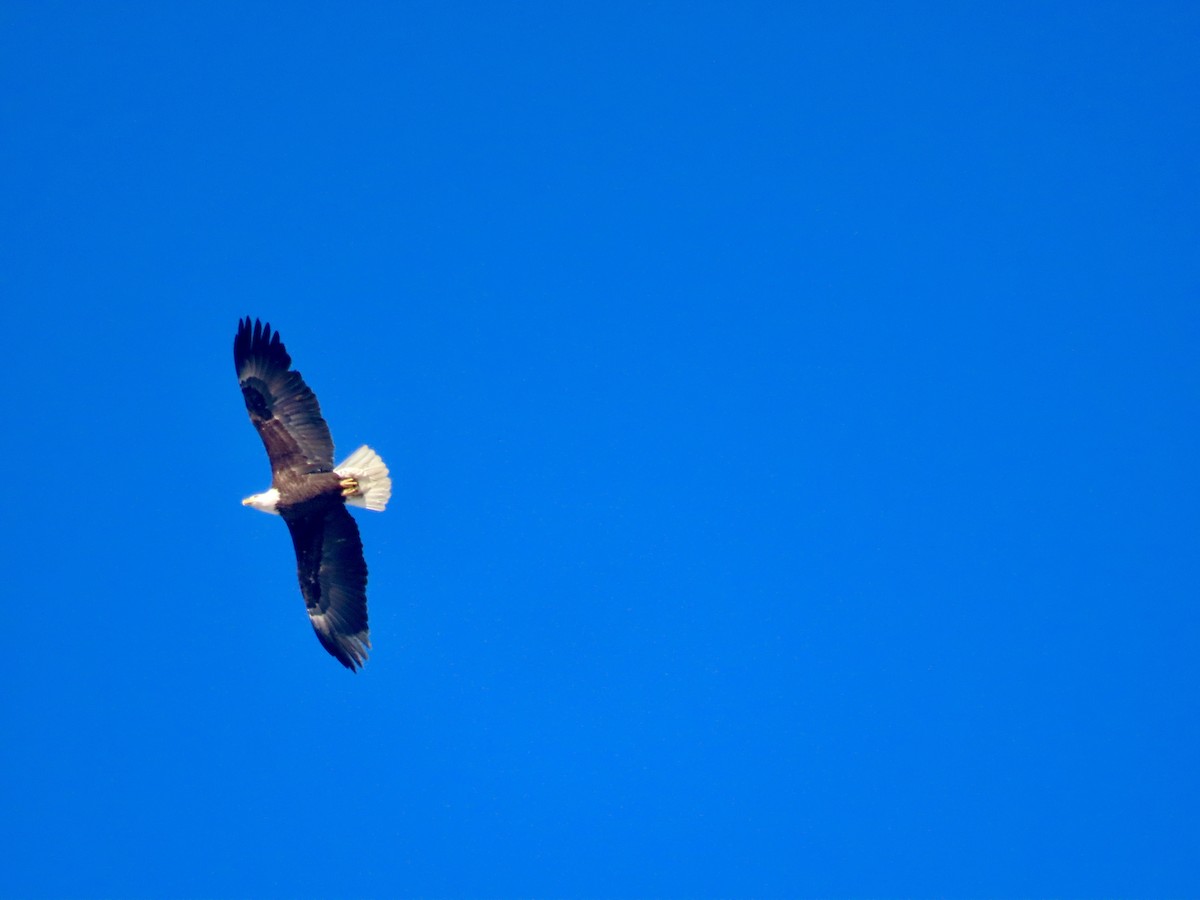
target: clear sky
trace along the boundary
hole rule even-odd
[[[0,327],[7,476],[1,535],[7,638],[0,660],[0,895],[7,897],[784,896],[1200,896],[1200,616],[1200,355],[1200,8],[1192,3],[202,3],[18,3],[0,5]],[[341,456],[367,441],[389,462],[396,488],[387,513],[358,513],[370,568],[371,660],[354,676],[321,650],[305,617],[285,525],[238,502],[269,484],[266,456],[241,403],[230,352],[238,318],[249,313],[276,325],[326,413]]]

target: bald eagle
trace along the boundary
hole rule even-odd
[[[365,662],[370,645],[366,601],[367,568],[358,528],[346,504],[382,511],[390,498],[391,484],[386,464],[365,444],[339,465],[334,467],[332,438],[315,396],[297,371],[291,370],[291,359],[278,334],[266,323],[241,319],[234,343],[235,367],[248,413],[265,446],[272,470],[271,488],[242,500],[243,505],[283,517],[294,543],[300,587],[314,631],[322,646],[348,669],[355,670]]]

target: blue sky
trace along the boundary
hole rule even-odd
[[[0,7],[0,278],[9,497],[0,526],[10,630],[1,663],[0,836],[6,849],[0,892],[9,897],[650,896],[1184,896],[1200,894],[1198,452],[1200,13],[1193,4],[10,4]],[[368,441],[388,460],[396,487],[386,514],[359,513],[371,575],[372,660],[354,676],[322,652],[305,618],[285,527],[238,502],[269,483],[266,457],[240,403],[230,351],[239,316],[270,319],[320,399],[341,455]]]

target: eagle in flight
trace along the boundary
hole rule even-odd
[[[243,505],[283,517],[294,543],[300,589],[314,630],[322,646],[348,669],[355,670],[365,662],[370,647],[366,599],[367,568],[358,528],[346,504],[382,511],[390,498],[391,483],[386,465],[372,449],[364,445],[335,467],[333,441],[314,394],[291,364],[291,358],[271,325],[247,318],[240,321],[234,344],[235,368],[249,416],[265,446],[273,473],[270,490],[243,499]]]

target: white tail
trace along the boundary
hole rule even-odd
[[[363,445],[355,451],[334,470],[338,475],[354,477],[358,481],[359,489],[357,494],[346,498],[347,504],[378,511],[384,510],[391,495],[391,481],[386,463],[370,447]]]

